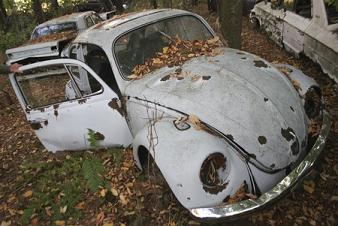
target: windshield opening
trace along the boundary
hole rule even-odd
[[[192,16],[181,16],[164,20],[145,26],[121,36],[115,43],[114,50],[118,65],[120,69],[122,76],[126,78],[132,74],[134,68],[138,65],[143,65],[148,60],[156,57],[156,54],[162,52],[163,48],[168,47],[176,38],[184,41],[207,40],[213,38],[213,36],[203,23],[197,18]]]
[[[76,22],[66,22],[68,23],[55,24],[49,25],[42,27],[36,29],[32,35],[32,38],[30,39],[36,39],[44,36],[53,34],[58,33],[70,31],[77,31],[77,27]]]

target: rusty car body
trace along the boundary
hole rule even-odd
[[[338,82],[338,21],[338,11],[333,2],[330,6],[329,1],[323,0],[304,0],[300,1],[292,0],[279,0],[270,2],[262,1],[256,4],[250,15],[251,22],[256,26],[258,26],[265,30],[276,43],[290,52],[297,56],[304,54],[312,60],[320,65],[323,71],[329,75],[333,79]]]
[[[100,147],[126,146],[132,143],[136,165],[142,170],[148,155],[152,157],[179,202],[200,220],[227,220],[248,214],[283,196],[307,174],[322,151],[330,128],[330,117],[324,108],[319,85],[300,71],[288,65],[273,65],[254,55],[241,51],[220,46],[211,50],[207,45],[218,41],[215,33],[203,18],[187,11],[163,9],[130,14],[101,23],[80,34],[71,44],[69,51],[69,59],[55,59],[21,66],[22,74],[12,74],[10,78],[12,85],[29,122],[43,145],[50,151],[71,150],[82,150],[90,148],[88,128],[98,134]],[[174,41],[174,36],[184,48],[191,42],[191,49],[200,46],[202,53],[189,53],[187,58],[183,59],[184,52],[180,52],[177,47],[170,47]],[[243,185],[247,184],[247,198],[234,203],[226,202],[227,198],[232,197]],[[308,135],[310,124],[315,118],[319,118],[319,130],[312,142]],[[167,59],[170,51],[176,54],[173,64],[163,64],[158,58]],[[154,69],[135,77],[136,68],[146,69],[150,61]],[[182,61],[176,61],[180,56]]]
[[[80,33],[92,26],[103,21],[99,15],[92,11],[86,11],[88,12],[74,13],[70,14],[59,17],[45,22],[37,26],[32,32],[30,40],[25,44],[19,47],[6,50],[6,54],[8,59],[8,63],[11,63],[34,57],[37,58],[42,58],[59,57],[62,51],[67,45],[71,41]]]

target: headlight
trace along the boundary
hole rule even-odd
[[[320,115],[322,102],[321,99],[321,93],[318,87],[312,87],[306,92],[305,96],[305,100],[304,107],[306,113],[310,120]]]
[[[200,179],[203,184],[203,189],[207,192],[212,194],[216,194],[220,192],[225,189],[228,183],[227,179],[228,173],[227,160],[222,153],[214,153],[208,156],[208,157],[203,163],[201,167],[200,174]]]

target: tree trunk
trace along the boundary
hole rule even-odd
[[[4,6],[3,0],[0,0],[0,28],[1,30],[5,30],[7,26],[7,14],[6,10]]]
[[[158,7],[157,0],[150,0],[150,3],[154,9],[157,9]]]
[[[163,7],[166,8],[172,8],[172,0],[163,0]]]
[[[32,6],[35,16],[38,22],[41,23],[44,21],[44,15],[42,9],[40,0],[32,0],[32,4],[33,2]]]
[[[52,9],[54,12],[58,12],[59,8],[59,5],[57,0],[51,0],[51,3]]]
[[[115,5],[118,12],[121,13],[124,11],[123,4],[123,0],[112,0],[113,4]]]
[[[226,40],[227,40],[229,47],[239,49],[241,46],[241,35],[242,21],[242,17],[243,1],[241,0],[221,0],[219,1],[218,2],[218,13],[221,26],[221,32]]]

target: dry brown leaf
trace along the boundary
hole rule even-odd
[[[192,114],[188,116],[188,120],[191,125],[197,130],[202,130],[203,127],[199,118],[195,115]]]
[[[32,218],[30,222],[32,226],[36,226],[39,225],[39,218],[37,217],[33,217],[35,218]]]
[[[67,209],[67,205],[63,206],[65,207],[60,207],[60,211],[59,209],[60,213],[64,214],[65,212],[66,214]]]
[[[2,221],[0,226],[11,226],[11,221],[10,220],[8,221]]]
[[[96,217],[96,224],[98,225],[102,224],[105,216],[104,212],[103,211],[99,213]]]
[[[113,195],[113,196],[117,197],[118,196],[118,192],[115,188],[111,188],[111,192]]]
[[[122,204],[123,205],[127,205],[128,203],[128,202],[124,195],[122,194],[120,194],[119,197]]]
[[[63,220],[57,220],[54,222],[56,226],[64,226],[65,225],[65,221]]]
[[[315,184],[313,180],[304,180],[303,183],[303,187],[305,191],[311,194],[315,191]]]
[[[23,195],[23,197],[28,198],[32,196],[33,192],[32,190],[30,190],[26,191]]]
[[[85,208],[85,202],[83,201],[79,203],[75,206],[75,209],[77,209],[81,210]]]

